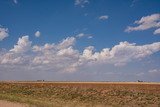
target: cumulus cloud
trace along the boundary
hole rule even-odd
[[[75,5],[83,7],[90,2],[88,1],[90,0],[75,0]]]
[[[107,15],[102,15],[104,16],[100,16],[99,19],[100,20],[106,20],[110,17]]]
[[[36,37],[40,37],[41,34],[40,31],[36,31],[35,34]]]
[[[125,41],[126,42],[120,42],[120,44],[113,47],[111,51],[110,50],[110,54],[113,58],[117,65],[118,64],[122,64],[120,63],[124,64],[128,62],[132,62],[130,61],[134,60],[138,59],[139,60],[155,53],[156,52],[160,51],[160,42],[158,42],[150,44],[139,46],[138,46],[134,43],[129,43]]]
[[[73,69],[75,69],[74,64],[75,63],[77,62],[79,55],[79,54],[78,50],[74,49],[73,47],[75,43],[75,38],[73,37],[69,37],[65,39],[60,42],[61,43],[55,44],[46,44],[43,46],[33,46],[33,51],[36,55],[31,62],[32,64],[37,66],[37,65],[41,64],[39,65],[43,66],[43,69],[47,67],[49,70],[49,68],[53,70],[54,71],[60,71],[64,72],[62,71],[72,72]]]
[[[159,28],[155,30],[154,33],[155,34],[160,34],[160,28]]]
[[[23,36],[21,39],[20,37],[16,45],[14,45],[14,48],[9,51],[17,53],[22,53],[26,52],[31,49],[31,43],[33,42],[29,41],[29,36]]]
[[[147,16],[142,17],[141,19],[134,22],[134,24],[137,24],[139,26],[131,27],[133,26],[128,26],[125,30],[125,32],[140,31],[146,30],[152,28],[159,28],[160,26],[160,14],[158,13],[156,14],[154,14]],[[155,34],[159,34],[156,32],[160,31],[157,29],[154,33]]]
[[[1,64],[12,64],[10,65],[15,64],[17,65],[15,66],[20,66],[18,65],[24,63],[24,60],[27,60],[23,58],[23,56],[17,54],[11,53],[6,53],[6,55],[5,53],[1,59]]]
[[[21,67],[28,67],[29,70],[38,71],[36,70],[59,72],[75,72],[82,68],[89,67],[91,67],[101,65],[105,65],[110,64],[116,66],[123,66],[130,62],[137,60],[140,60],[159,51],[160,51],[160,42],[156,42],[151,44],[141,45],[137,45],[134,43],[125,42],[121,42],[111,48],[105,48],[100,51],[96,51],[96,50],[94,46],[89,46],[84,49],[84,50],[80,51],[77,49],[75,49],[75,45],[76,39],[75,37],[68,37],[65,39],[56,44],[54,43],[51,44],[47,43],[45,45],[41,46],[36,45],[32,46],[32,42],[29,40],[29,36],[22,36],[14,47],[13,49],[0,51],[0,65],[4,67],[10,66]]]
[[[7,28],[1,28],[0,26],[0,41],[1,41],[5,38],[9,36],[8,32],[9,32]]]
[[[136,44],[134,43],[129,43],[125,41],[126,42],[121,42],[117,45],[116,45],[112,48],[111,49],[107,48],[101,49],[103,50],[99,52],[95,52],[94,54],[93,50],[94,48],[92,47],[86,48],[83,53],[84,58],[86,58],[86,60],[91,60],[92,58],[92,62],[102,62],[114,64],[115,66],[124,65],[127,63],[137,59],[139,60],[152,54],[158,51],[160,51],[160,42],[155,43],[147,45],[140,46],[136,46]]]
[[[59,49],[62,49],[67,48],[74,45],[76,41],[76,38],[74,37],[67,37],[67,38],[62,40],[56,47]]]

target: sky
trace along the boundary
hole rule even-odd
[[[160,82],[160,7],[160,0],[0,0],[0,75],[0,80],[40,80],[42,79],[48,81],[135,81],[139,80],[153,82]]]

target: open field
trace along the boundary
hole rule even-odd
[[[135,107],[160,107],[160,83],[135,82],[17,82],[11,81],[9,82],[0,82],[0,100],[6,100],[15,102],[26,103],[33,106],[33,105],[39,107],[113,107],[119,107],[123,106],[130,107],[130,106]]]

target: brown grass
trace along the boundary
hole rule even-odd
[[[160,84],[158,83],[148,83],[144,82],[140,83],[136,82],[16,82],[12,81],[14,82],[1,82],[0,85],[0,99],[7,99],[11,101],[15,101],[20,102],[36,105],[39,107],[63,107],[69,105],[68,107],[80,107],[85,106],[83,107],[105,106],[103,107],[110,106],[142,106],[151,106],[159,107],[160,105]]]

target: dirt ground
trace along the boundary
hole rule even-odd
[[[0,101],[0,107],[30,107],[26,104],[23,104],[12,102],[1,100]]]

